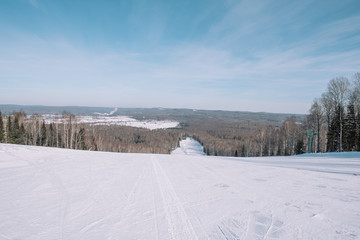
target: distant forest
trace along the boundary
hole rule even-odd
[[[155,153],[168,154],[179,145],[179,141],[187,136],[193,137],[202,144],[207,155],[220,156],[246,157],[251,156],[279,156],[299,154],[309,152],[360,151],[360,73],[356,73],[351,79],[343,77],[337,77],[329,81],[326,92],[314,100],[307,116],[259,113],[211,111],[147,109],[136,110],[124,108],[122,114],[131,115],[136,118],[169,119],[181,122],[181,128],[153,130],[115,125],[92,125],[79,122],[77,116],[68,112],[63,112],[61,120],[54,123],[46,123],[42,115],[33,113],[27,117],[24,111],[18,110],[8,114],[0,114],[0,142],[8,143],[55,147],[85,150],[137,153]],[[95,109],[72,107],[79,112],[86,113]],[[5,110],[10,109],[12,105],[7,105]],[[39,108],[33,107],[32,112]]]

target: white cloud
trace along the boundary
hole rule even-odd
[[[41,87],[56,96],[71,93],[67,102],[79,101],[78,105],[85,103],[89,105],[116,105],[115,101],[133,106],[160,106],[167,103],[167,106],[196,108],[288,112],[295,112],[291,104],[297,105],[296,112],[304,112],[313,98],[319,96],[330,78],[342,75],[349,75],[359,71],[360,61],[360,50],[357,44],[360,40],[359,32],[360,26],[360,17],[351,17],[324,25],[315,33],[280,48],[260,48],[253,52],[251,57],[233,52],[233,44],[240,39],[243,34],[249,34],[256,30],[243,26],[237,31],[230,30],[239,24],[239,15],[246,12],[246,6],[238,5],[218,24],[213,27],[208,38],[224,33],[231,32],[211,44],[197,43],[163,47],[153,51],[141,52],[117,51],[97,53],[84,47],[79,47],[65,39],[51,40],[43,39],[33,35],[14,33],[15,44],[8,43],[0,45],[0,80],[6,81],[8,87],[24,86],[38,92]],[[266,6],[262,4],[251,9],[255,15],[262,13]],[[337,44],[354,44],[353,48],[331,48]],[[262,19],[250,26],[262,25]],[[204,42],[212,42],[205,38]],[[93,98],[97,94],[102,97]],[[245,22],[251,20],[243,18]],[[58,97],[58,101],[65,101]]]
[[[28,0],[29,4],[31,4],[33,7],[38,8],[39,8],[39,4],[37,0]]]

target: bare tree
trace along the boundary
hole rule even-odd
[[[320,132],[322,128],[323,118],[323,111],[322,107],[320,103],[320,100],[316,98],[313,103],[310,109],[310,117],[313,122],[315,126],[315,130],[317,135],[316,137],[317,141],[315,153],[320,151],[320,139],[321,135]]]
[[[352,90],[353,88],[352,95],[355,105],[355,109],[358,114],[360,111],[360,72],[359,72],[354,75],[353,79]]]
[[[342,149],[343,127],[343,121],[344,117],[342,113],[345,106],[345,103],[349,89],[350,84],[348,79],[344,77],[338,77],[336,78],[331,80],[328,84],[328,91],[329,95],[334,103],[336,109],[339,109],[339,139],[338,143],[339,145],[338,149],[341,153]]]
[[[360,149],[360,71],[353,76],[352,89],[349,101],[353,103],[354,105],[355,125],[355,148],[358,152]]]
[[[261,127],[257,135],[257,141],[259,144],[260,149],[259,150],[259,156],[263,156],[264,148],[266,141],[266,129],[263,125],[263,127]]]

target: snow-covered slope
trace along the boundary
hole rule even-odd
[[[172,152],[171,154],[176,155],[205,155],[204,152],[203,146],[198,142],[195,140],[190,138],[186,138],[185,140],[180,141],[180,147],[179,147],[173,151]]]
[[[360,175],[360,153],[306,155],[298,157],[248,158],[228,158],[181,154],[167,155],[131,154],[79,151],[39,147],[0,144],[0,239],[72,239],[76,240],[85,239],[214,239],[358,239],[360,235]]]

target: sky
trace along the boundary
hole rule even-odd
[[[64,106],[141,107],[158,107],[286,113],[307,113],[313,100],[326,90],[327,84],[332,78],[343,76],[351,78],[355,73],[360,71],[360,0],[326,0],[309,1],[267,0],[151,0],[114,1],[90,0],[0,0],[0,104]]]

